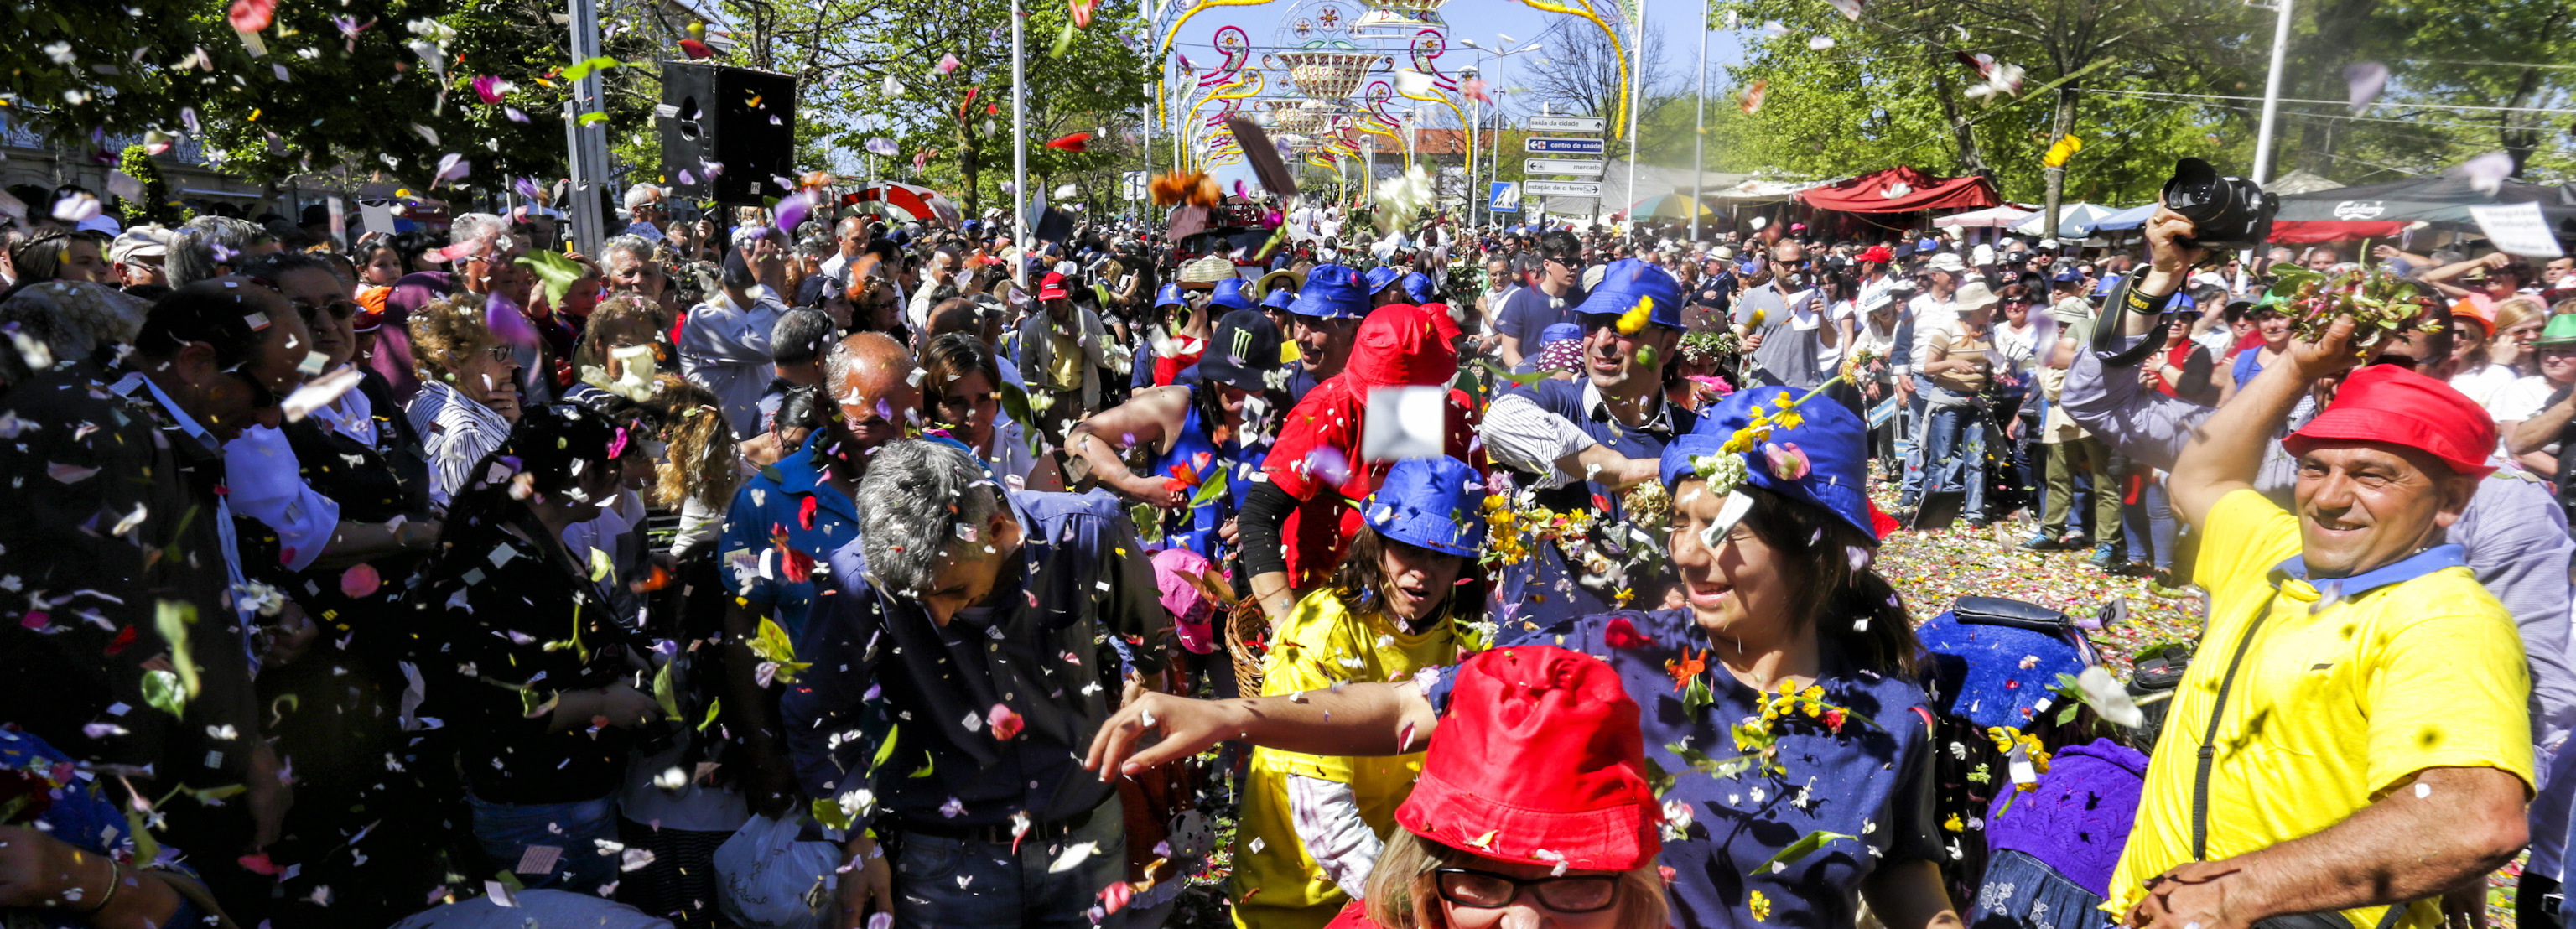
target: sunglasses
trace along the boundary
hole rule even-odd
[[[1498,909],[1508,905],[1525,890],[1532,892],[1543,907],[1561,913],[1588,913],[1606,909],[1616,902],[1619,878],[1611,876],[1579,876],[1521,879],[1473,869],[1445,867],[1434,870],[1437,890],[1442,898],[1452,904],[1473,909]]]

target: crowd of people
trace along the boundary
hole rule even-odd
[[[201,216],[169,228],[31,213],[7,237],[0,392],[0,917],[13,926],[790,926],[1697,927],[2407,927],[2485,920],[2486,876],[2518,861],[2521,925],[2554,925],[2576,762],[2569,507],[2576,506],[2576,267],[2453,250],[2208,252],[2170,210],[2128,246],[1767,220],[1696,243],[1679,229],[1486,227],[1338,205],[1208,234],[1104,220],[1042,242],[995,217],[949,227],[834,209],[701,208],[639,183],[594,255],[526,208],[340,244],[323,218]],[[2114,618],[1994,598],[1909,603],[1878,562],[1893,533],[2008,532],[2038,570],[2103,571],[2206,592],[2200,639],[2106,657],[2085,633]]]

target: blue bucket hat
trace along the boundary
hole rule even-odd
[[[1380,536],[1450,555],[1472,558],[1479,556],[1485,525],[1481,512],[1483,481],[1470,465],[1454,457],[1397,461],[1364,508],[1369,524]]]
[[[1346,266],[1337,264],[1321,264],[1310,269],[1305,282],[1288,308],[1291,314],[1329,319],[1361,319],[1367,316],[1371,307],[1369,296],[1373,291],[1365,289],[1358,272]]]
[[[2032,730],[2054,707],[2059,674],[2079,675],[2088,663],[2088,649],[2072,641],[2073,629],[2057,632],[1978,620],[1981,613],[1997,610],[2011,614],[2051,612],[2034,605],[1995,598],[1963,597],[1949,610],[1915,629],[1926,660],[1922,664],[1935,712],[1971,721],[1980,731],[1993,726]]]
[[[1642,299],[1651,298],[1653,303],[1648,315],[1648,322],[1673,329],[1681,329],[1682,292],[1676,278],[1662,269],[1633,258],[1615,261],[1606,266],[1599,283],[1576,309],[1577,316],[1619,316],[1634,308]]]
[[[1186,301],[1179,286],[1175,283],[1164,283],[1157,291],[1153,305],[1156,309],[1165,306],[1187,306]]]
[[[1260,306],[1266,309],[1289,310],[1297,294],[1285,288],[1273,288],[1261,299]]]
[[[1243,294],[1248,282],[1239,277],[1231,277],[1226,279],[1216,282],[1210,301],[1212,305],[1221,306],[1231,309],[1253,309],[1253,302]]]
[[[1425,304],[1433,302],[1435,297],[1431,280],[1427,275],[1419,272],[1405,274],[1400,282],[1409,299],[1418,304]]]
[[[1391,286],[1399,283],[1407,272],[1396,266],[1381,265],[1367,271],[1364,276],[1366,290],[1372,297]]]
[[[1829,511],[1875,542],[1877,534],[1866,494],[1867,429],[1859,417],[1840,404],[1821,396],[1795,406],[1802,423],[1795,429],[1774,428],[1766,444],[1786,451],[1792,444],[1807,460],[1806,474],[1792,478],[1779,476],[1771,466],[1766,449],[1756,448],[1743,453],[1747,459],[1745,483]],[[1737,390],[1701,414],[1693,432],[1676,438],[1661,455],[1661,477],[1669,488],[1682,478],[1698,476],[1695,459],[1723,454],[1723,445],[1750,421],[1757,409],[1777,416],[1780,403],[1797,399],[1790,391],[1773,385]]]

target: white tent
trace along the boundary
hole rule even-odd
[[[2089,238],[2096,223],[2114,214],[2116,210],[2086,202],[2060,204],[2059,228],[2054,237],[2062,241],[2074,241]],[[2010,228],[2012,232],[2025,235],[2047,235],[2043,230],[2046,224],[2044,209]]]
[[[1938,219],[1934,222],[1935,227],[1956,228],[1999,228],[2010,227],[2036,214],[2008,205],[1993,207],[1960,213]]]

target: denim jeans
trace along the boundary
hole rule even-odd
[[[551,847],[561,850],[550,870],[543,874],[517,873],[518,877],[528,889],[553,889],[600,895],[603,886],[619,880],[620,857],[602,854],[596,840],[618,841],[617,811],[614,797],[558,804],[512,805],[491,803],[468,794],[472,815],[472,831],[490,861],[489,872],[514,871],[524,862],[531,847]]]
[[[1925,492],[1965,492],[1961,514],[1968,519],[1983,519],[1987,474],[1985,455],[1984,414],[1974,405],[1932,405],[1924,460],[1927,476],[1924,486]]]
[[[1918,375],[1908,375],[1912,380],[1914,390],[1899,415],[1908,444],[1903,457],[1903,475],[1901,487],[1900,506],[1911,507],[1919,505],[1927,474],[1926,435],[1928,430],[1926,392],[1932,389],[1929,380]]]
[[[1008,926],[1090,929],[1095,925],[1086,912],[1099,903],[1099,891],[1127,875],[1123,807],[1114,795],[1076,833],[1048,841],[1024,840],[1015,854],[1009,842],[964,841],[906,832],[894,868],[896,901],[895,924],[898,929],[941,927],[980,929]],[[1061,873],[1050,873],[1050,867],[1067,847],[1096,842],[1096,850],[1078,865]],[[1126,914],[1122,912],[1097,923],[1105,929],[1119,929]]]
[[[2171,570],[2178,526],[2171,509],[2167,491],[2160,480],[2151,479],[2142,484],[2134,516],[2130,516],[2131,509],[2124,509],[2124,522],[2129,558],[2134,561],[2151,554],[2154,566],[2160,570]]]

